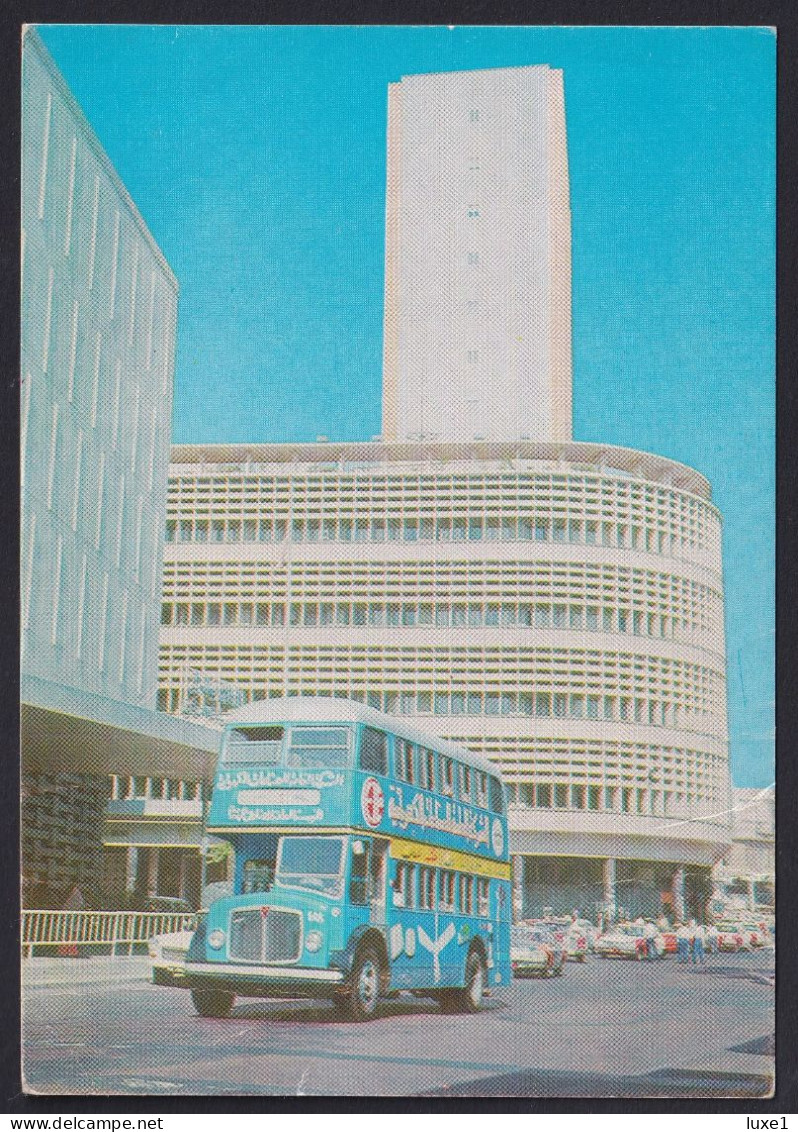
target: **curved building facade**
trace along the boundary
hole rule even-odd
[[[518,912],[530,916],[549,906],[557,910],[655,912],[663,905],[698,911],[710,892],[709,870],[729,844],[729,786],[720,518],[704,478],[682,465],[640,452],[587,443],[469,442],[174,447],[168,495],[160,670],[160,707],[180,713],[193,680],[236,686],[246,700],[286,695],[341,696],[404,716],[497,762],[509,787]]]

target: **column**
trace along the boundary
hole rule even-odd
[[[674,872],[672,880],[673,908],[674,914],[677,920],[683,921],[685,917],[685,898],[684,887],[685,875],[683,866],[678,866]]]
[[[603,887],[604,891],[603,895],[605,911],[605,915],[611,920],[615,920],[617,913],[616,876],[616,860],[613,858],[606,858],[603,864]]]
[[[126,869],[125,892],[134,892],[136,884],[138,865],[138,850],[136,846],[131,845],[127,847],[126,858]]]
[[[159,850],[155,847],[151,847],[148,852],[148,867],[147,890],[148,896],[153,896],[157,895],[158,889],[158,878]]]
[[[516,855],[512,857],[512,885],[513,919],[516,922],[523,918],[523,886],[524,858],[520,855]]]

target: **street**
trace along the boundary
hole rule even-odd
[[[680,966],[674,958],[642,963],[589,957],[585,964],[568,963],[562,978],[517,980],[491,997],[480,1015],[446,1016],[429,1000],[404,997],[381,1004],[377,1018],[362,1025],[340,1022],[326,1002],[238,1000],[229,1020],[198,1018],[186,990],[151,986],[145,959],[31,959],[23,963],[23,1054],[26,1089],[34,1093],[191,1095],[488,1096],[766,1096],[772,1091],[773,951],[711,956],[703,969]]]

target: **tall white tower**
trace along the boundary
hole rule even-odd
[[[562,71],[539,66],[408,76],[389,87],[388,132],[383,433],[385,439],[498,440],[571,440],[572,430],[571,387],[571,233]]]

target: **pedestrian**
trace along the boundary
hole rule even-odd
[[[703,966],[705,961],[704,942],[705,937],[704,932],[704,927],[700,924],[694,924],[693,930],[692,953],[692,961],[694,965],[699,965]]]
[[[686,923],[679,923],[676,930],[677,946],[677,956],[679,964],[685,964],[689,962],[691,931]]]

